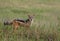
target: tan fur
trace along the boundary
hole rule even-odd
[[[28,28],[32,25],[31,23],[32,21],[30,20],[34,18],[32,17],[34,16],[28,15],[28,17],[30,21],[29,21],[26,23],[21,22],[19,21],[13,20],[13,23],[12,26],[13,24],[15,31],[19,26],[22,27],[20,26]]]

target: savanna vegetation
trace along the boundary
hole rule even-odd
[[[0,41],[60,41],[60,0],[0,0]],[[11,21],[11,20],[19,18],[18,19],[22,18],[25,19],[29,18],[27,16],[28,14],[32,14],[30,15],[34,14],[35,15],[34,20],[34,21],[31,27],[30,27],[27,31],[25,27],[20,27],[14,32],[13,33],[13,29],[12,25],[10,25],[4,26],[3,22],[7,20]]]

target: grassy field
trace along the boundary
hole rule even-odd
[[[0,41],[60,41],[60,0],[0,0]],[[12,20],[17,18],[21,18],[25,19],[29,17],[26,16],[29,14],[34,14],[35,15],[33,24],[31,24],[33,25],[29,28],[29,33],[28,30],[27,30],[23,27],[19,27],[19,29],[15,32],[14,33],[12,27],[13,29],[13,27],[9,25],[10,26],[4,26],[3,23],[5,20]]]

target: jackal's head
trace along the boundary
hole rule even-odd
[[[32,21],[34,17],[34,15],[28,15],[29,20]]]
[[[36,15],[28,15],[29,20],[31,24],[30,26],[32,26],[34,20],[34,16]]]

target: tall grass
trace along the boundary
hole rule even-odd
[[[0,0],[0,41],[60,41],[60,1],[58,0]],[[10,25],[4,26],[3,22],[7,20],[11,21],[12,20],[17,18],[21,19],[19,18],[27,19],[28,18],[27,15],[30,14],[34,14],[35,15],[33,24],[32,25],[29,29],[27,29],[24,27],[19,27],[14,33],[12,25]]]

